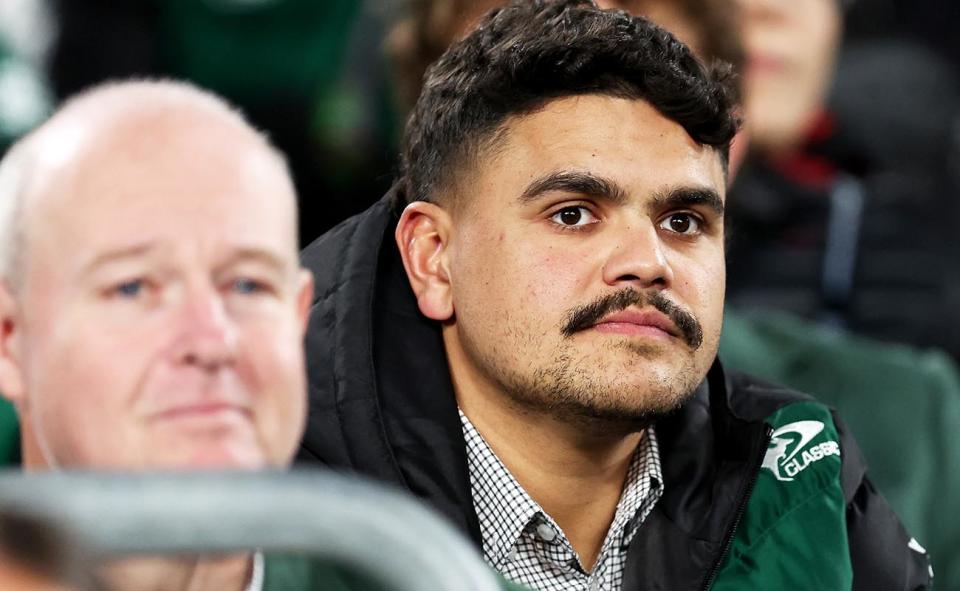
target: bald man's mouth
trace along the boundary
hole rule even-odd
[[[149,415],[148,420],[155,424],[189,424],[199,426],[207,425],[214,426],[236,421],[247,422],[254,420],[252,410],[246,405],[230,401],[210,400],[193,402],[168,406]]]

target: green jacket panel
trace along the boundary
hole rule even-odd
[[[742,519],[733,539],[725,561],[712,587],[716,591],[732,591],[742,589],[846,590],[851,588],[853,575],[848,548],[845,499],[841,484],[841,452],[838,434],[828,409],[815,402],[800,402],[783,407],[767,420],[773,430],[769,446]],[[811,564],[820,564],[820,569],[809,569]]]

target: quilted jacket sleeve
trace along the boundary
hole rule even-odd
[[[880,589],[901,590],[920,590],[932,588],[933,571],[928,554],[921,544],[909,534],[881,494],[877,491],[866,475],[866,465],[858,446],[840,419],[834,416],[841,439],[843,451],[842,483],[847,504],[846,514],[849,546],[853,571],[853,591],[864,591]]]

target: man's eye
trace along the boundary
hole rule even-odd
[[[234,292],[244,295],[253,295],[262,293],[268,291],[268,287],[263,282],[248,278],[240,278],[233,281],[231,287]]]
[[[597,218],[591,213],[589,209],[583,206],[570,206],[559,210],[551,216],[551,220],[560,225],[566,227],[579,227],[598,222]]]
[[[142,295],[146,288],[146,282],[142,279],[136,279],[134,280],[126,281],[115,286],[112,290],[113,293],[118,296],[131,299],[136,298]]]
[[[700,233],[701,229],[701,222],[697,217],[689,213],[676,213],[668,216],[660,222],[660,228],[677,234],[686,235],[695,235]]]

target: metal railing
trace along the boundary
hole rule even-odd
[[[256,549],[271,552],[308,554],[350,567],[398,591],[448,590],[453,591],[493,591],[501,586],[470,543],[442,519],[413,498],[372,483],[331,473],[310,471],[252,473],[116,474],[65,472],[34,474],[9,471],[0,473],[0,507],[43,517],[67,529],[96,552],[114,556],[177,553],[212,553]]]

